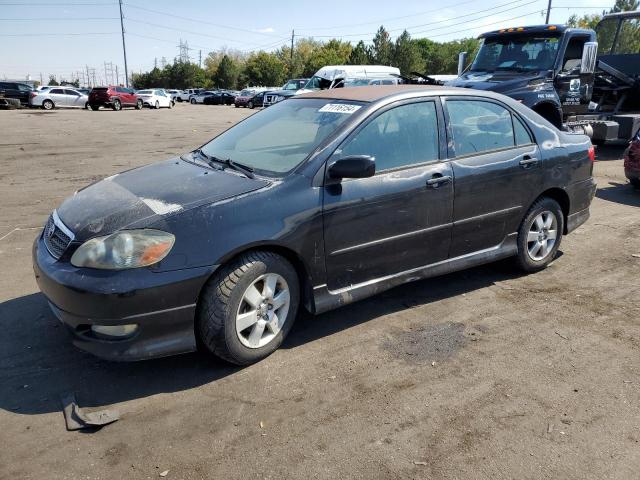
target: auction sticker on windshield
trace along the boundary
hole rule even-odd
[[[336,113],[351,114],[361,108],[361,105],[347,104],[327,104],[317,111],[325,113],[325,112]]]

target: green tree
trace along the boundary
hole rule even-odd
[[[365,45],[364,41],[360,40],[357,44],[352,50],[347,64],[354,65],[366,65],[372,63],[370,48]]]
[[[318,49],[313,57],[309,61],[307,65],[307,70],[311,75],[324,66],[331,65],[342,65],[347,63],[350,57],[352,47],[350,43],[341,41],[336,39],[333,39],[324,44]]]
[[[638,9],[639,5],[639,0],[616,0],[614,5],[610,12],[610,13],[614,13],[628,11],[634,11]]]
[[[262,51],[251,54],[247,60],[244,73],[247,82],[253,86],[274,86],[281,85],[286,80],[286,66],[283,61],[274,54]]]
[[[376,64],[383,65],[391,65],[393,50],[393,44],[390,39],[390,35],[382,25],[378,30],[373,40],[372,55],[372,59]]]
[[[227,55],[224,55],[219,64],[214,78],[214,82],[217,87],[228,89],[237,88],[237,85],[240,73],[240,69],[234,60]]]
[[[416,44],[412,41],[409,33],[405,30],[396,40],[393,51],[393,56],[392,65],[398,67],[403,75],[408,75],[412,72],[416,72],[423,73],[424,69],[424,61],[420,54]]]
[[[48,85],[51,86],[59,86],[59,84],[56,79],[54,75],[50,75],[49,77],[49,81]]]

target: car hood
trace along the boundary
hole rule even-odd
[[[89,238],[110,234],[118,230],[130,228],[146,228],[159,220],[205,204],[210,204],[265,187],[270,182],[259,179],[251,179],[232,173],[212,169],[179,159],[173,159],[127,171],[104,179],[83,189],[64,201],[57,211],[61,220],[75,235],[76,239],[83,241]]]
[[[522,73],[511,71],[497,71],[495,72],[468,72],[453,80],[446,82],[447,86],[470,88],[481,90],[487,90],[505,94],[516,90],[520,90],[526,87],[532,80],[545,79],[546,75],[541,72],[528,72]]]

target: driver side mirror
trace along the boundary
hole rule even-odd
[[[580,68],[580,74],[593,74],[595,70],[597,58],[598,42],[585,42],[583,49],[582,58]]]
[[[355,156],[349,156],[339,159],[329,166],[328,173],[329,178],[333,179],[352,178],[365,178],[372,177],[375,173],[375,158],[367,155],[357,155]]]

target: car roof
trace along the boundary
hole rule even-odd
[[[445,95],[466,95],[481,96],[491,98],[499,98],[494,92],[483,91],[479,90],[444,86],[420,85],[383,85],[379,86],[367,86],[342,88],[322,90],[303,94],[292,98],[313,98],[339,100],[347,100],[365,102],[374,102],[391,97],[398,96],[409,93],[421,93],[426,96]]]

